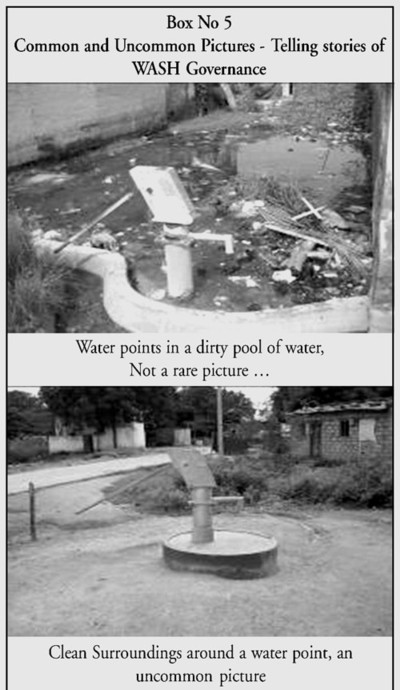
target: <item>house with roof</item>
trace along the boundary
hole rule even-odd
[[[300,459],[310,458],[344,462],[359,461],[365,458],[375,458],[382,462],[392,462],[392,400],[370,400],[365,401],[309,405],[296,410],[290,414],[290,450],[292,457]]]

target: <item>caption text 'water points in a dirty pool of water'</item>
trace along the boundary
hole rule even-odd
[[[307,644],[303,647],[255,648],[231,644],[218,649],[191,647],[184,649],[179,647],[165,648],[157,644],[150,644],[145,648],[137,649],[130,647],[110,648],[102,643],[81,647],[74,647],[64,644],[54,643],[48,649],[48,656],[52,661],[81,659],[131,663],[131,677],[135,684],[148,683],[155,684],[186,683],[207,684],[212,687],[225,688],[240,684],[274,684],[277,669],[282,670],[282,666],[299,667],[314,665],[326,665],[331,662],[335,663],[352,662],[354,654],[352,649],[332,648]]]
[[[294,357],[303,363],[304,357],[323,357],[325,353],[322,343],[276,338],[268,341],[261,338],[257,338],[248,342],[214,342],[206,338],[184,343],[178,343],[169,338],[163,342],[144,343],[139,339],[134,342],[106,343],[90,339],[75,339],[79,353],[83,356],[95,357],[101,359],[112,357],[127,362],[127,376],[138,381],[160,378],[165,379],[174,379],[206,383],[214,379],[267,378],[274,357]]]

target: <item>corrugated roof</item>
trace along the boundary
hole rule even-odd
[[[305,406],[300,409],[293,412],[290,414],[298,415],[322,414],[344,412],[360,412],[364,411],[373,412],[379,412],[386,411],[391,405],[391,401],[387,400],[374,400],[372,401],[337,403],[317,405],[311,405]]]

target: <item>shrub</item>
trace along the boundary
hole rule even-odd
[[[334,485],[334,481],[330,479],[319,477],[310,470],[291,481],[288,486],[281,486],[281,497],[285,499],[290,499],[302,502],[315,504],[327,502],[332,497]]]
[[[268,485],[265,468],[256,463],[248,463],[244,460],[240,460],[238,464],[230,465],[223,461],[211,462],[211,466],[217,486],[216,493],[223,496],[232,495],[237,495],[244,496],[246,503],[252,505],[258,502],[261,498],[263,493],[268,492]]]
[[[40,436],[29,436],[27,437],[14,439],[8,442],[7,462],[10,464],[28,462],[41,459],[48,456],[48,445],[46,437]]]
[[[188,501],[188,492],[178,487],[161,487],[158,491],[153,494],[153,510],[156,512],[162,512],[174,514],[178,514],[188,512],[190,508]]]
[[[392,476],[391,467],[379,464],[374,460],[369,461],[365,460],[362,464],[350,464],[322,468],[299,467],[288,476],[287,482],[281,484],[279,488],[280,497],[306,503],[328,503],[335,505],[358,507],[390,507],[392,503]]]
[[[182,478],[177,474],[173,468],[168,467],[162,475],[152,478],[136,486],[129,487],[125,490],[123,490],[127,482],[126,477],[121,478],[103,490],[106,498],[110,497],[110,501],[116,504],[133,504],[140,512],[145,512],[158,514],[163,513],[178,514],[190,511],[189,501],[189,493]],[[116,495],[112,494],[118,488],[123,489]],[[143,470],[144,476],[152,470]]]
[[[346,505],[351,505],[363,507],[391,507],[393,494],[392,477],[392,467],[386,464],[382,465],[373,460],[347,467],[340,474],[339,480],[334,489],[333,495],[333,499],[336,504]]]
[[[7,276],[8,298],[8,328],[10,332],[35,332],[60,330],[60,321],[65,318],[66,311],[73,306],[75,294],[72,284],[69,279],[70,271],[65,267],[55,264],[52,258],[48,256],[37,257],[32,245],[30,230],[23,222],[19,215],[15,211],[10,214],[8,225],[8,267]]]

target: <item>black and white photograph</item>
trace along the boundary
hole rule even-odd
[[[392,86],[386,83],[155,83],[8,83],[8,330],[12,333],[145,333],[162,332],[189,333],[256,328],[262,333],[271,328],[294,332],[392,332]]]
[[[393,6],[375,2],[294,4],[138,6],[131,3],[20,6],[10,0],[5,8],[4,170],[5,406],[4,531],[5,687],[23,690],[38,678],[42,690],[81,688],[131,690],[143,684],[231,690],[235,687],[389,690],[395,687],[395,504],[394,459],[397,438],[395,425],[394,178],[396,168],[394,50],[398,19]]]
[[[88,636],[163,637],[187,636],[258,637],[382,637],[392,635],[392,387],[281,387],[225,388],[203,387],[53,387],[8,389],[8,623],[10,636],[67,638]]]

